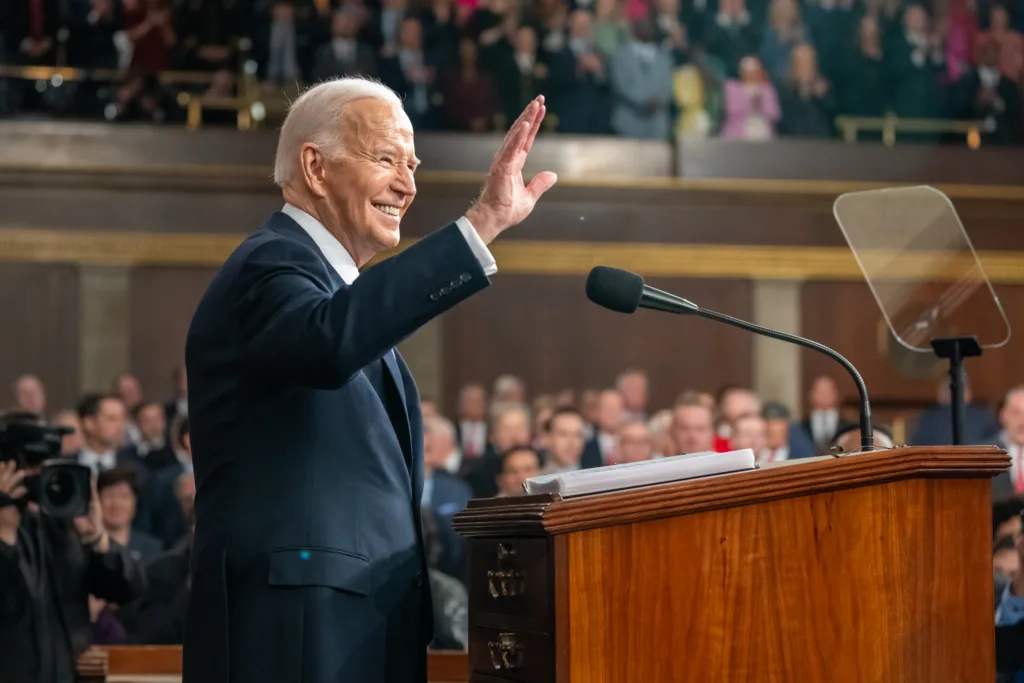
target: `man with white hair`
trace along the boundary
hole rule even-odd
[[[424,484],[423,426],[416,383],[394,346],[424,324],[487,285],[497,267],[486,246],[506,229],[523,221],[557,178],[542,172],[525,185],[521,171],[545,113],[543,96],[534,100],[514,123],[496,155],[477,202],[462,217],[392,257],[360,272],[379,252],[398,246],[401,220],[416,195],[413,129],[397,95],[377,82],[341,78],[315,86],[294,101],[280,133],[274,176],[287,203],[229,257],[197,307],[185,345],[196,488],[192,586],[184,648],[184,683],[299,680],[305,683],[421,683],[426,677],[426,645],[431,639],[432,613],[419,513]]]

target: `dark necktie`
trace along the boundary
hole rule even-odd
[[[363,368],[363,372],[370,382],[385,408],[392,427],[402,448],[407,464],[410,459],[408,428],[406,424],[405,411],[396,385],[385,365],[385,360],[382,358],[372,362]],[[390,349],[385,356],[394,352]]]

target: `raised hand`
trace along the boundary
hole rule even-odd
[[[3,499],[0,503],[0,540],[10,545],[16,545],[17,531],[20,524],[20,513],[18,507],[13,504],[8,504],[21,498],[26,494],[26,489],[21,483],[25,473],[17,468],[17,463],[13,460],[0,463],[0,495]]]
[[[524,182],[522,172],[528,154],[539,130],[546,111],[543,96],[538,96],[526,108],[510,129],[494,158],[478,200],[467,212],[467,217],[485,244],[488,244],[506,229],[522,222],[532,211],[540,197],[556,183],[557,177],[553,172],[542,172],[536,175],[527,186]]]

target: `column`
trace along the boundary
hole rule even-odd
[[[129,271],[128,267],[81,265],[79,269],[79,294],[80,298],[79,319],[79,386],[80,392],[111,390],[111,382],[117,374],[129,368]]]
[[[776,401],[786,406],[795,417],[802,413],[801,348],[795,345],[759,336],[754,337],[753,354],[754,389],[767,401]],[[753,320],[756,324],[792,334],[801,334],[801,282],[796,280],[780,280],[758,279],[753,282]]]

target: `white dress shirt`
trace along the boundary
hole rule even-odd
[[[314,217],[302,210],[287,203],[281,211],[294,220],[313,240],[333,268],[346,284],[351,285],[358,277],[359,271],[355,261],[342,244]],[[487,276],[491,276],[498,272],[497,265],[494,258],[467,218],[463,216],[455,222]]]
[[[465,420],[460,422],[461,446],[463,452],[471,454],[471,457],[478,457],[482,456],[486,447],[486,440],[487,426],[485,422],[481,421],[471,421]]]
[[[820,445],[829,443],[835,435],[838,429],[839,417],[838,410],[821,410],[813,411],[810,416],[810,423],[813,439],[816,444]]]
[[[116,451],[112,450],[102,453],[98,453],[85,446],[78,455],[78,463],[88,467],[96,474],[116,467],[117,463]]]

